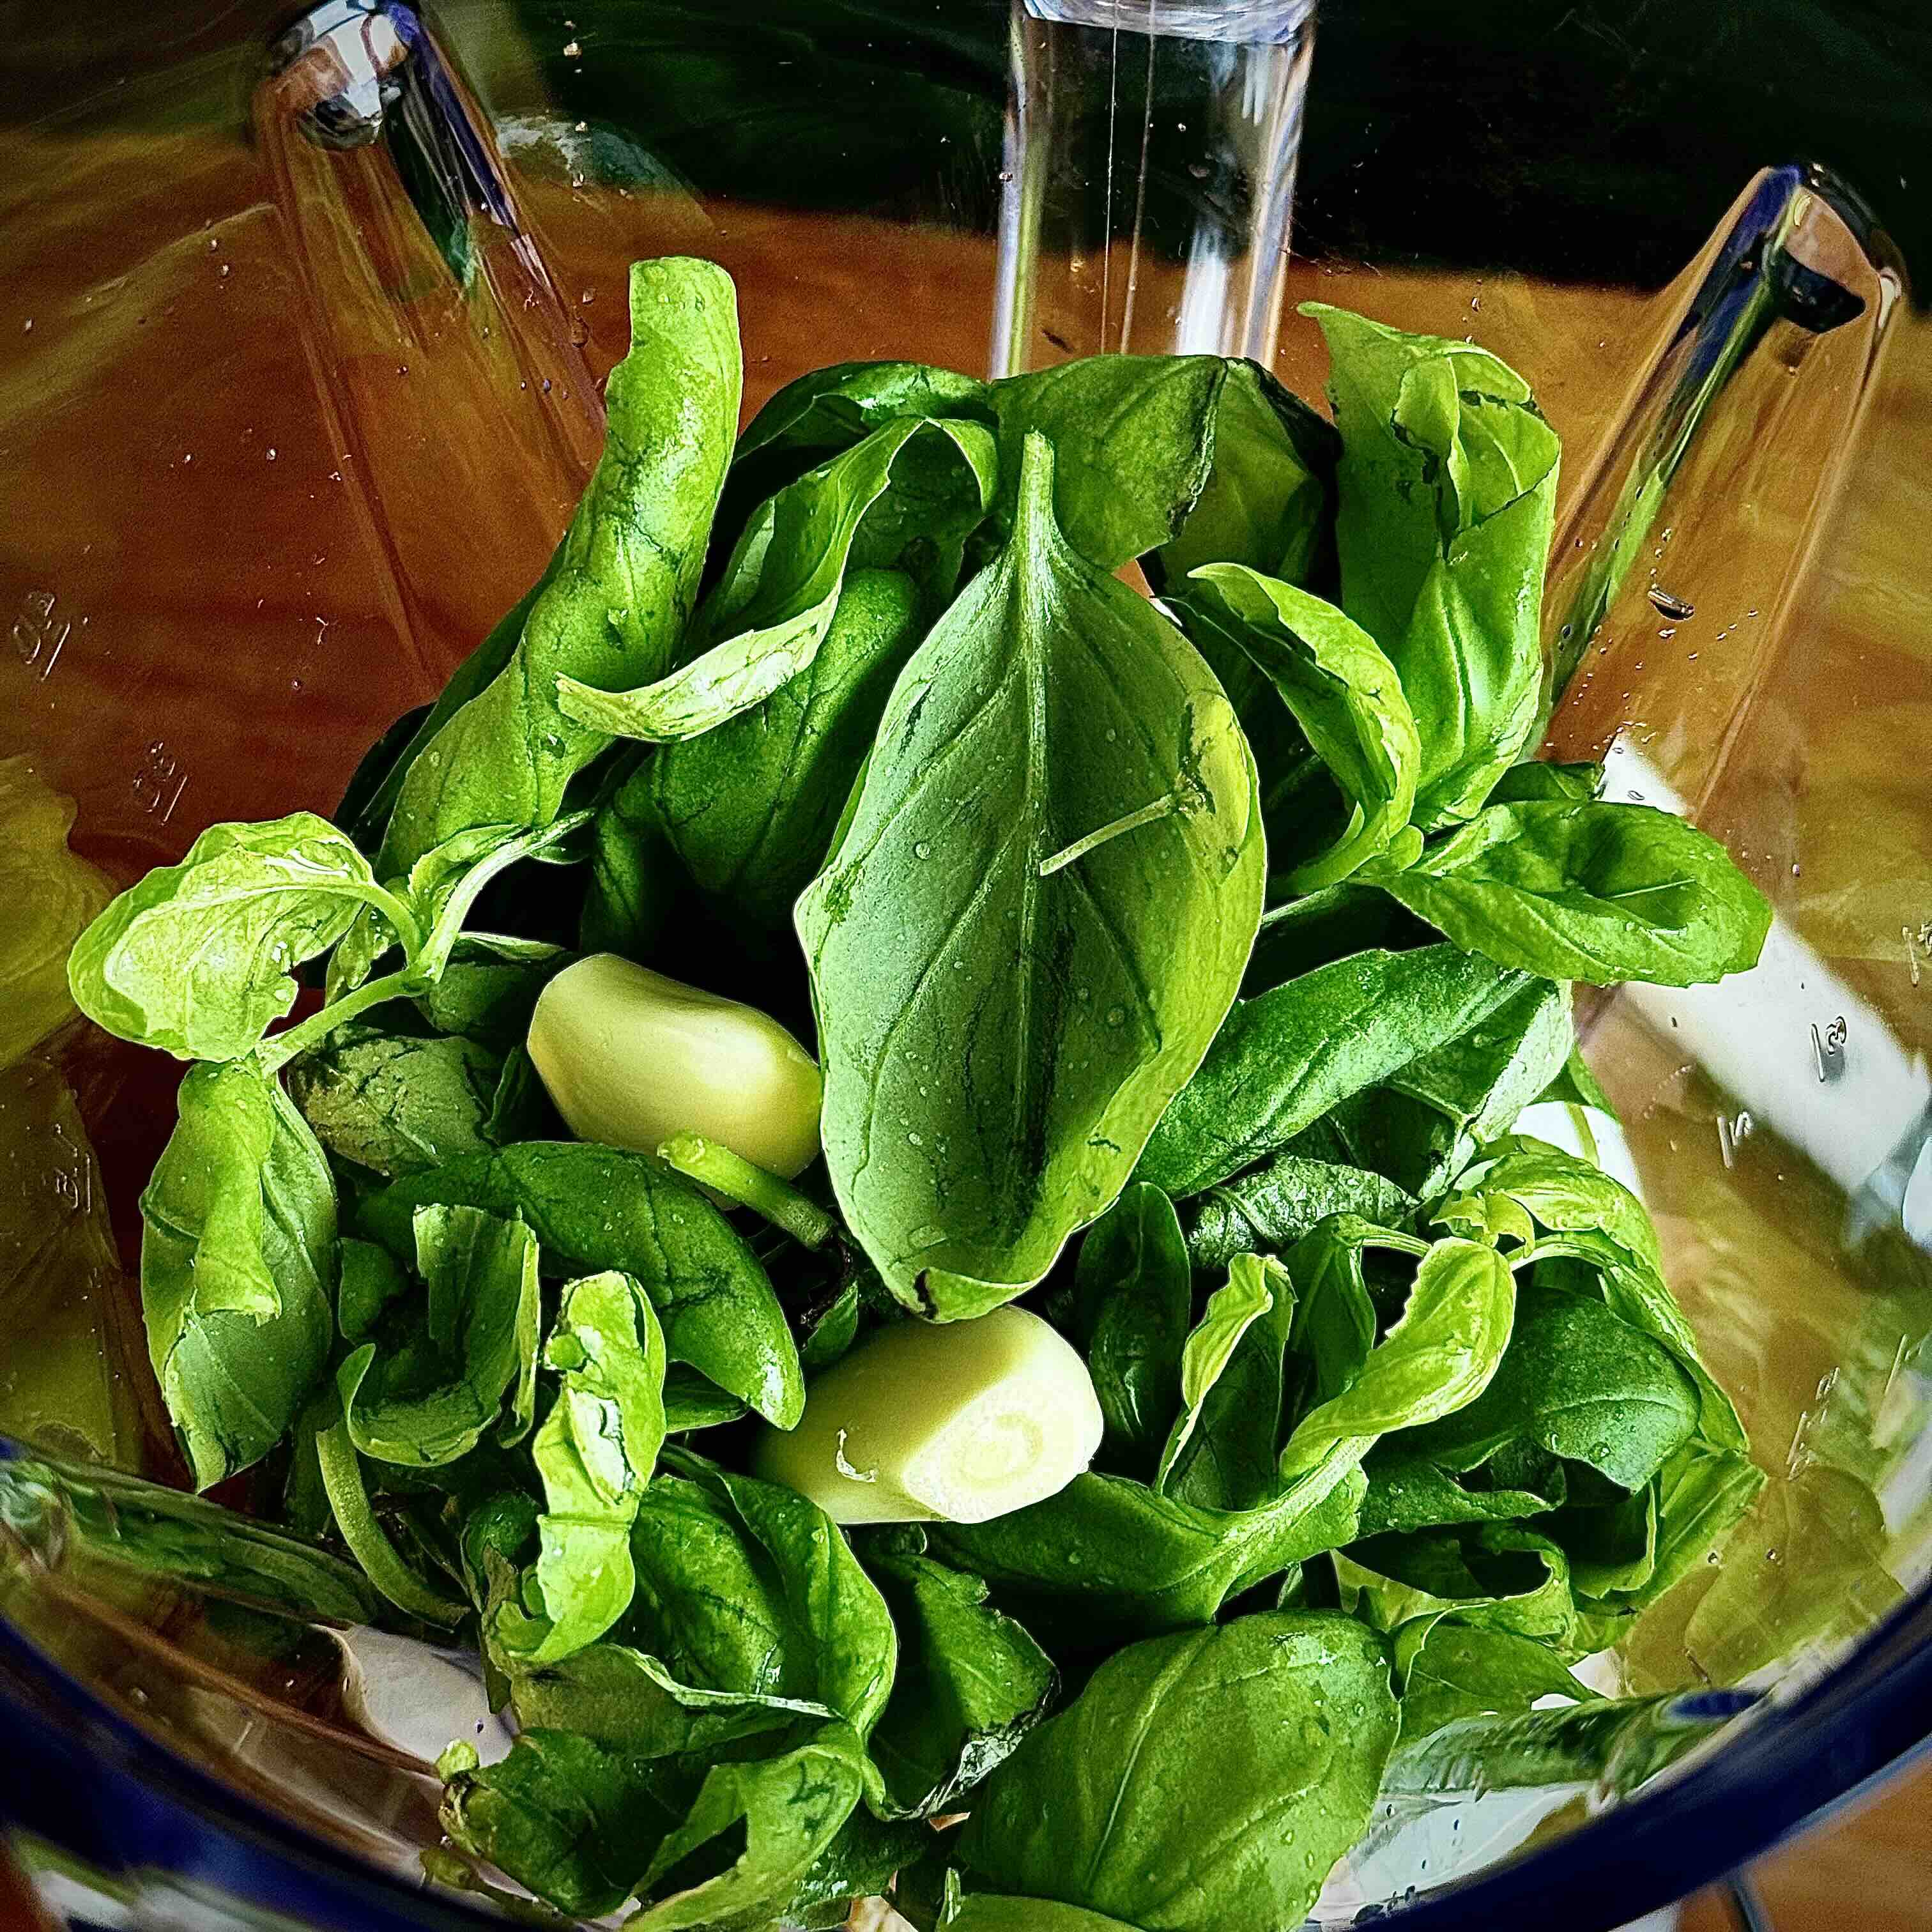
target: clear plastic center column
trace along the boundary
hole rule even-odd
[[[1312,46],[1314,0],[1014,0],[1000,218],[999,274],[990,363],[998,376],[1097,352],[1221,352],[1272,360],[1306,80]]]

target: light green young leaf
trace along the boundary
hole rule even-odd
[[[537,1519],[540,1554],[519,1602],[502,1605],[485,1635],[520,1670],[553,1664],[592,1644],[626,1612],[634,1591],[630,1532],[664,1438],[664,1340],[655,1313],[639,1286],[622,1273],[606,1272],[567,1284],[544,1348],[543,1365],[560,1378],[555,1401],[534,1440],[532,1452],[544,1492],[544,1512]]]
[[[1228,1280],[1210,1296],[1199,1322],[1186,1338],[1181,1357],[1180,1386],[1181,1407],[1162,1454],[1152,1486],[1157,1494],[1165,1494],[1178,1460],[1192,1438],[1204,1405],[1252,1325],[1275,1308],[1278,1297],[1293,1293],[1287,1272],[1279,1262],[1250,1253],[1236,1256],[1230,1264]]]
[[[364,907],[381,907],[400,922],[407,915],[377,884],[368,861],[345,834],[313,813],[298,812],[273,821],[216,824],[200,834],[179,865],[156,868],[108,905],[76,941],[68,962],[68,982],[76,1005],[111,1034],[187,1058],[228,1061],[249,1052],[293,1004],[297,989],[292,969],[335,944]]]
[[[1384,1080],[1414,1058],[1460,1034],[1522,989],[1522,978],[1450,947],[1438,946],[1398,952],[1375,950],[1355,953],[1237,1004],[1219,1030],[1198,1070],[1166,1112],[1148,1143],[1136,1174],[1180,1199],[1225,1180],[1283,1147],[1348,1096]]]
[[[254,1463],[281,1439],[325,1369],[333,1329],[332,1306],[336,1280],[336,1202],[326,1157],[301,1116],[276,1085],[245,1060],[193,1067],[180,1088],[178,1121],[142,1195],[142,1301],[154,1372],[200,1490]]]
[[[1361,874],[1466,950],[1547,977],[1606,985],[1634,980],[1670,986],[1709,982],[1755,965],[1771,922],[1771,908],[1718,842],[1672,814],[1647,806],[1543,802],[1490,806],[1402,870],[1373,862]]]
[[[1423,763],[1414,816],[1425,830],[1468,817],[1536,730],[1544,664],[1538,634],[1544,574],[1553,523],[1559,444],[1521,378],[1493,356],[1465,343],[1404,333],[1322,304],[1302,308],[1321,323],[1330,353],[1330,395],[1341,440],[1336,527],[1344,610],[1381,645],[1396,670],[1418,728]]]
[[[1274,1932],[1301,1922],[1333,1864],[1352,1847],[1366,1826],[1399,1722],[1383,1642],[1358,1621],[1334,1613],[1273,1611],[1135,1645],[1104,1662],[1073,1704],[1039,1729],[982,1787],[956,1852],[970,1876],[996,1890],[1050,1899],[1167,1932]]]
[[[1296,866],[1277,886],[1286,896],[1296,898],[1336,884],[1388,849],[1412,812],[1421,756],[1416,724],[1394,667],[1369,634],[1340,610],[1305,590],[1237,564],[1210,564],[1188,578],[1179,607],[1184,626],[1212,627],[1250,657],[1268,679],[1313,749],[1338,784],[1352,815],[1333,846]]]
[[[712,263],[674,257],[634,265],[630,286],[631,349],[606,386],[607,446],[583,500],[506,655],[499,633],[484,645],[492,674],[413,749],[383,841],[379,871],[390,878],[460,831],[490,824],[544,826],[558,814],[569,779],[608,746],[608,736],[576,722],[557,706],[557,679],[565,674],[602,687],[635,686],[670,669],[694,600],[735,430],[742,378],[734,293],[728,277]]]
[[[1421,1260],[1404,1314],[1369,1355],[1359,1376],[1343,1391],[1322,1402],[1297,1424],[1281,1454],[1282,1478],[1291,1482],[1340,1458],[1357,1463],[1380,1437],[1394,1430],[1414,1429],[1467,1408],[1490,1385],[1507,1357],[1516,1303],[1514,1279],[1508,1264],[1490,1248],[1451,1237],[1434,1244]]]
[[[998,458],[991,432],[974,422],[902,417],[892,420],[772,498],[752,519],[694,626],[700,654],[654,683],[626,692],[604,692],[568,676],[559,680],[562,708],[579,722],[620,736],[662,742],[694,737],[762,703],[812,666],[830,627],[849,569],[921,560],[931,600],[943,603],[954,586],[963,539],[989,508],[998,482]]]
[[[441,1467],[467,1454],[492,1430],[506,1444],[520,1440],[532,1424],[539,1316],[537,1240],[525,1225],[466,1207],[430,1204],[417,1209],[412,1219],[416,1264],[428,1285],[421,1327],[388,1346],[367,1341],[342,1362],[336,1376],[350,1438],[360,1453],[375,1460],[414,1468]]]
[[[1053,524],[1052,451],[1037,437],[1029,443],[1018,518],[1006,549],[949,610],[899,677],[844,836],[796,910],[812,979],[826,1080],[823,1129],[828,1165],[848,1223],[896,1297],[943,1320],[986,1312],[1042,1278],[1073,1230],[1096,1217],[1118,1193],[1157,1118],[1205,1052],[1234,995],[1259,916],[1263,865],[1252,760],[1220,688],[1185,639],[1143,599],[1076,556]],[[1047,862],[1093,832],[1164,798],[1165,814],[1054,869]]]

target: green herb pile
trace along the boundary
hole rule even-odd
[[[545,576],[458,670],[437,705],[375,748],[338,814],[218,826],[112,903],[74,949],[74,997],[106,1029],[189,1060],[176,1127],[143,1197],[142,1294],[154,1366],[198,1487],[252,1467],[292,1527],[340,1539],[402,1622],[473,1640],[521,1735],[502,1763],[446,1754],[444,1876],[492,1867],[572,1915],[637,1904],[646,1928],[828,1924],[887,1886],[921,1926],[1268,1932],[1297,1923],[1366,1826],[1392,1750],[1448,1723],[1590,1694],[1567,1666],[1618,1639],[1723,1534],[1757,1486],[1741,1426],[1670,1295],[1644,1209],[1596,1166],[1510,1130],[1534,1100],[1605,1105],[1574,1050],[1570,982],[1708,982],[1754,963],[1768,911],[1717,844],[1662,812],[1600,800],[1598,769],[1531,761],[1553,699],[1537,631],[1558,449],[1522,380],[1484,350],[1316,309],[1333,363],[1333,425],[1252,364],[1210,357],[1098,358],[994,384],[907,363],[830,368],[781,391],[742,434],[734,293],[715,266],[669,259],[633,272],[632,351],[609,382],[608,450]],[[1096,1465],[1050,1498],[992,1520],[842,1529],[802,1496],[744,1473],[757,1431],[797,1423],[811,1379],[884,1323],[975,1318],[1022,1294],[1081,1352],[1106,1420]],[[584,950],[608,950],[758,1005],[817,1044],[824,1156],[791,1189],[825,1212],[764,1220],[721,1207],[658,1159],[565,1135],[522,1042],[541,987]],[[1138,559],[1158,603],[1114,574]]]

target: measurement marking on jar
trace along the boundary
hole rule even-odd
[[[1916,988],[1921,984],[1921,959],[1932,962],[1932,920],[1928,920],[1915,931],[1910,925],[1901,926],[1901,934],[1911,984]]]
[[[1726,1169],[1733,1168],[1738,1146],[1754,1132],[1755,1123],[1748,1110],[1740,1110],[1733,1119],[1720,1112],[1716,1121],[1722,1161]]]
[[[56,616],[56,594],[49,590],[29,590],[10,628],[14,648],[22,664],[43,682],[51,675],[73,628],[71,621]]]
[[[1839,1015],[1831,1023],[1822,1036],[1815,1022],[1810,1026],[1810,1038],[1819,1081],[1822,1084],[1834,1082],[1842,1078],[1845,1070],[1845,1046],[1849,1028],[1845,1016]]]
[[[161,739],[148,744],[142,764],[136,771],[131,784],[135,796],[150,816],[158,816],[164,824],[170,820],[188,782],[188,776]]]

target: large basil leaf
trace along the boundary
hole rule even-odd
[[[365,908],[396,906],[350,838],[315,814],[299,812],[277,820],[215,824],[200,834],[179,865],[156,868],[110,903],[76,941],[68,961],[68,983],[76,1004],[100,1026],[120,1037],[193,1059],[227,1061],[250,1051],[293,1004],[297,989],[292,969],[336,944]]]
[[[364,1343],[342,1362],[336,1376],[350,1438],[360,1454],[392,1464],[427,1468],[448,1464],[473,1449],[492,1429],[506,1444],[520,1440],[532,1424],[539,1318],[537,1241],[526,1226],[470,1208],[434,1204],[417,1208],[412,1220],[417,1267],[428,1284],[421,1311],[400,1334]]]
[[[680,1683],[754,1702],[776,1697],[814,1704],[838,1714],[865,1737],[885,1707],[894,1677],[897,1642],[888,1608],[836,1525],[814,1504],[794,1491],[719,1468],[686,1452],[670,1452],[666,1461],[677,1473],[658,1476],[642,1496],[632,1533],[637,1592],[615,1634],[622,1642],[659,1660]]]
[[[668,1350],[782,1428],[794,1426],[802,1409],[803,1383],[790,1331],[765,1272],[742,1238],[698,1191],[644,1156],[584,1143],[522,1142],[398,1180],[359,1205],[358,1228],[398,1253],[406,1253],[410,1219],[416,1207],[433,1202],[464,1204],[525,1221],[538,1235],[548,1273],[568,1275],[616,1270],[639,1282],[663,1323]]]
[[[1190,1198],[1182,1220],[1189,1258],[1198,1270],[1223,1268],[1240,1252],[1284,1254],[1331,1214],[1350,1214],[1372,1222],[1400,1226],[1414,1213],[1418,1204],[1406,1191],[1377,1172],[1284,1152],[1250,1171]]]
[[[869,1739],[870,1754],[884,1778],[888,1808],[898,1816],[932,1816],[958,1809],[960,1799],[1010,1754],[1041,1717],[1058,1681],[1052,1662],[1019,1624],[987,1605],[985,1582],[969,1574],[910,1552],[884,1552],[869,1557],[866,1565],[891,1612],[900,1646],[892,1694]]]
[[[1292,1310],[1292,1288],[1287,1272],[1279,1263],[1249,1253],[1236,1256],[1230,1265],[1228,1282],[1210,1296],[1200,1319],[1184,1342],[1180,1364],[1180,1408],[1162,1451],[1152,1485],[1157,1494],[1167,1494],[1170,1478],[1192,1441],[1206,1406],[1254,1324],[1268,1317],[1276,1337],[1272,1354],[1278,1365],[1288,1327],[1279,1315],[1277,1305],[1286,1300]],[[1247,1503],[1234,1505],[1216,1498],[1209,1507],[1246,1507]],[[1277,1379],[1276,1417],[1279,1415],[1279,1385]],[[1263,1458],[1273,1449],[1270,1438]]]
[[[1379,644],[1396,668],[1418,728],[1423,760],[1415,818],[1424,829],[1468,817],[1524,748],[1537,726],[1543,664],[1538,632],[1544,567],[1552,536],[1559,440],[1536,409],[1526,382],[1495,356],[1465,343],[1403,333],[1325,304],[1308,304],[1328,341],[1332,404],[1343,448],[1337,470],[1336,533],[1344,610]]]
[[[1136,1175],[1179,1198],[1202,1191],[1280,1149],[1348,1095],[1382,1081],[1423,1052],[1460,1034],[1522,988],[1522,979],[1448,946],[1405,952],[1366,951],[1321,968],[1233,1007],[1195,1075],[1166,1112],[1148,1143]]]
[[[1190,1258],[1172,1203],[1158,1189],[1132,1183],[1083,1238],[1077,1264],[1070,1324],[1075,1340],[1082,1347],[1105,1420],[1104,1455],[1118,1466],[1136,1471],[1152,1466],[1180,1402],[1182,1354],[1192,1305]]]
[[[284,1075],[287,1090],[324,1146],[338,1157],[389,1178],[432,1168],[460,1156],[484,1151],[490,1143],[487,1126],[505,1064],[502,1056],[486,1045],[464,1037],[398,1032],[373,1018],[350,1020],[314,1048],[289,1063]]]
[[[379,872],[391,877],[454,834],[478,824],[544,826],[559,813],[568,782],[609,744],[608,736],[579,724],[559,707],[556,680],[565,674],[602,687],[631,686],[668,670],[692,607],[736,428],[742,377],[734,294],[728,276],[712,263],[676,257],[634,265],[630,282],[631,348],[606,385],[607,446],[556,556],[529,606],[512,651],[483,686],[442,721],[407,767],[384,838]]]
[[[1471,1625],[1455,1617],[1430,1613],[1406,1623],[1393,1634],[1391,1645],[1400,1697],[1400,1736],[1406,1743],[1462,1718],[1528,1712],[1544,1697],[1558,1695],[1579,1703],[1594,1696],[1544,1645],[1508,1630]]]
[[[154,1371],[198,1488],[205,1489],[259,1460],[280,1440],[325,1368],[334,1326],[331,1306],[336,1279],[336,1202],[326,1156],[300,1114],[278,1088],[246,1060],[190,1068],[179,1090],[179,1119],[142,1194],[142,1301]]]
[[[1111,1204],[1161,1112],[1205,1052],[1232,1000],[1258,920],[1264,863],[1252,760],[1221,690],[1185,639],[1142,598],[1076,556],[1053,524],[1052,450],[1037,437],[1028,442],[1018,518],[1006,549],[950,608],[901,675],[838,849],[798,904],[797,922],[811,966],[826,1079],[823,1129],[827,1162],[846,1220],[895,1295],[940,1319],[983,1313],[1042,1278],[1071,1233]]]
[[[658,741],[689,739],[761,704],[813,664],[830,626],[850,568],[910,567],[929,606],[944,603],[956,585],[964,538],[988,508],[998,480],[998,458],[991,432],[976,423],[896,418],[778,494],[754,515],[693,627],[700,653],[660,680],[633,690],[611,692],[566,676],[560,680],[560,701],[566,713],[583,724],[620,736]]]
[[[1637,1489],[1690,1438],[1698,1423],[1698,1390],[1665,1347],[1622,1321],[1600,1303],[1578,1294],[1526,1291],[1514,1339],[1493,1379],[1474,1401],[1411,1436],[1404,1445],[1450,1469],[1474,1469],[1508,1443],[1525,1442],[1569,1461],[1584,1462],[1624,1489]]]
[[[1281,1474],[1291,1482],[1333,1466],[1337,1458],[1355,1465],[1380,1437],[1395,1430],[1412,1430],[1468,1410],[1508,1361],[1516,1302],[1514,1276],[1495,1250],[1454,1238],[1435,1243],[1420,1260],[1403,1315],[1369,1354],[1358,1376],[1298,1422],[1281,1454]]]
[[[1634,804],[1544,802],[1490,806],[1402,869],[1376,862],[1363,874],[1458,945],[1510,968],[1599,985],[1634,980],[1683,986],[1717,980],[1755,965],[1771,922],[1770,906],[1715,841],[1667,812]]]
[[[1183,536],[1198,504],[1207,517],[1198,546],[1184,542],[1168,562],[1170,574],[1206,561],[1233,560],[1288,575],[1306,569],[1326,524],[1325,473],[1334,440],[1325,424],[1257,367],[1215,356],[1108,356],[1090,357],[994,382],[989,393],[1006,476],[1017,476],[1027,435],[1043,433],[1060,459],[1053,500],[1056,522],[1075,550],[1107,571]],[[1220,437],[1224,416],[1230,434],[1225,452]]]
[[[1210,1622],[1232,1594],[1353,1538],[1364,1485],[1358,1473],[1343,1471],[1329,1486],[1310,1484],[1279,1494],[1255,1510],[1230,1512],[1198,1508],[1127,1479],[1086,1473],[1052,1498],[981,1525],[929,1526],[936,1552],[986,1577],[1002,1605],[1011,1609],[1035,1635],[1057,1647],[1088,1652],[1118,1641]]]
[[[754,710],[698,737],[664,747],[620,793],[614,810],[634,818],[646,811],[698,884],[732,915],[769,928],[788,921],[794,902],[824,862],[832,835],[898,676],[924,630],[922,601],[913,579],[902,572],[856,569],[848,573],[822,644],[809,666]]]
[[[1103,1664],[1072,1706],[1042,1726],[982,1787],[957,1850],[972,1878],[992,1888],[1049,1898],[1165,1932],[1273,1932],[1301,1922],[1334,1863],[1352,1847],[1365,1828],[1399,1721],[1385,1648],[1377,1636],[1353,1619],[1331,1613],[1273,1612],[1136,1645]]]
[[[1394,669],[1370,635],[1340,610],[1304,590],[1236,564],[1212,564],[1188,578],[1179,609],[1186,628],[1214,628],[1261,669],[1339,788],[1349,816],[1339,837],[1326,850],[1302,860],[1270,886],[1286,896],[1300,896],[1337,883],[1388,849],[1410,822],[1421,758],[1417,727]]]
[[[629,1277],[611,1271],[568,1284],[544,1345],[544,1365],[560,1378],[556,1398],[532,1445],[544,1496],[538,1562],[517,1603],[505,1603],[485,1634],[523,1668],[558,1661],[594,1642],[626,1612],[634,1593],[630,1531],[665,1436],[664,1337],[647,1298]]]

